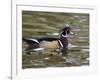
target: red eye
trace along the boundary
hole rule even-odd
[[[66,35],[66,32],[65,31],[61,34]]]

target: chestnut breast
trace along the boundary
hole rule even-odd
[[[67,37],[63,37],[61,36],[59,40],[60,47],[65,48],[67,48],[68,44],[68,40]]]

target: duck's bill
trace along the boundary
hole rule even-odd
[[[68,35],[67,33],[67,36],[70,40],[70,38],[74,38],[75,36],[76,35],[72,32],[71,31]]]
[[[76,35],[72,32],[70,32],[70,35]]]

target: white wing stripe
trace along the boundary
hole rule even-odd
[[[39,43],[38,40],[34,39],[28,39],[34,41],[37,43]]]

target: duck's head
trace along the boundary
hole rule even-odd
[[[70,27],[68,26],[66,26],[60,30],[60,38],[61,36],[64,37],[69,38],[73,36],[74,35],[75,35],[72,31]]]

